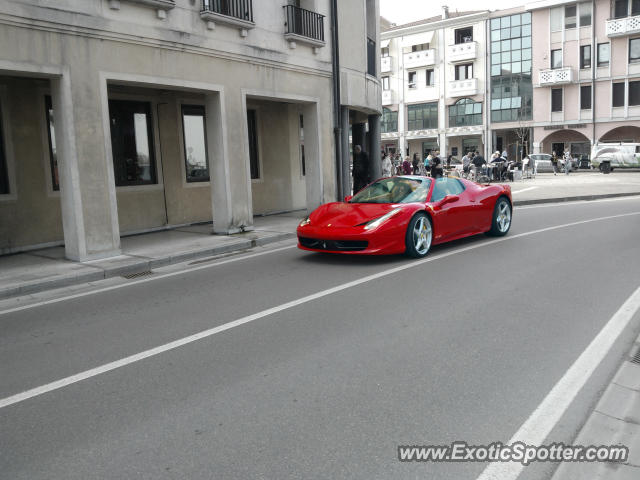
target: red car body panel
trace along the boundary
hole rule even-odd
[[[489,231],[491,227],[493,212],[497,199],[501,196],[506,196],[511,204],[511,188],[507,185],[483,185],[459,178],[465,188],[456,202],[430,202],[435,182],[431,184],[426,203],[359,203],[333,202],[322,205],[310,214],[308,224],[299,226],[297,230],[299,248],[304,250],[346,254],[367,254],[380,255],[404,253],[406,248],[405,239],[407,228],[410,221],[417,212],[424,211],[430,216],[433,226],[433,245]],[[373,230],[366,230],[363,225],[397,208],[401,208],[399,212]],[[349,248],[355,242],[367,242],[365,249],[358,243],[358,250],[332,248],[338,246]]]

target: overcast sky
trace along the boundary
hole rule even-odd
[[[492,10],[510,8],[532,2],[523,0],[492,0],[486,3],[476,0],[443,0],[439,1],[429,0],[380,0],[380,15],[397,24],[407,23],[442,14],[442,5],[448,5],[451,12],[454,11],[480,10],[488,8]]]

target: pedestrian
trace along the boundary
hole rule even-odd
[[[425,156],[424,163],[425,175],[430,175],[431,167],[431,160],[432,160],[430,152],[429,152],[426,157]]]
[[[504,150],[503,151],[501,155],[506,161],[507,157],[507,153],[506,149]],[[497,153],[499,153],[498,151]]]
[[[405,159],[402,164],[402,170],[404,175],[410,175],[412,172],[412,165],[410,161],[408,156],[406,156]]]
[[[367,153],[363,151],[360,145],[355,145],[354,149],[353,170],[353,192],[356,193],[370,183],[370,178],[369,157]]]
[[[447,163],[447,169],[449,170],[451,168],[452,156],[451,154],[447,156],[447,160],[446,165]]]
[[[385,154],[382,161],[382,172],[383,176],[387,177],[391,175],[392,169],[392,164],[391,160],[389,156]]]
[[[557,170],[558,160],[556,152],[554,152],[556,151],[552,152],[551,162],[554,174],[555,175],[557,175]]]
[[[462,159],[463,173],[468,174],[470,169],[470,165],[472,161],[473,157],[473,152],[467,152],[463,157]]]
[[[569,175],[571,168],[571,164],[572,160],[571,155],[568,149],[566,149],[564,153],[564,155],[565,175]]]
[[[434,154],[433,158],[431,162],[431,176],[434,178],[443,177],[444,174],[442,161],[439,154],[439,150],[436,150]]]
[[[474,165],[476,170],[475,179],[477,180],[480,170],[481,172],[484,167],[485,169],[486,161],[476,150],[472,160],[472,164]]]
[[[419,174],[419,161],[417,153],[414,153],[413,155],[412,162],[412,166],[414,176]]]

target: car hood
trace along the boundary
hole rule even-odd
[[[395,208],[401,207],[405,204],[377,204],[355,203],[355,204],[339,202],[325,204],[321,206],[310,215],[311,225],[318,225],[336,227],[352,227],[364,223],[382,216]]]

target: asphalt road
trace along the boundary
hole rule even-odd
[[[640,211],[640,199],[517,208],[509,237],[498,243],[484,235],[432,248],[431,261],[421,263],[401,257],[336,257],[277,247],[255,256],[163,278],[160,271],[140,284],[119,280],[123,287],[3,314],[0,306],[0,400],[290,301],[289,306],[236,327],[4,407],[0,408],[0,479],[166,479],[430,478],[475,479],[485,468],[485,463],[402,463],[397,460],[397,445],[447,444],[458,439],[477,444],[508,440],[640,283],[640,214],[596,220]],[[574,406],[586,415],[597,391],[605,385],[626,345],[622,340],[608,367],[593,378],[590,393]],[[574,412],[558,434],[569,439],[585,416]],[[325,290],[375,274],[379,277],[330,292]],[[639,321],[637,317],[625,338],[637,333]],[[571,223],[575,224],[521,236],[516,235]],[[300,303],[295,301],[318,292],[324,295]]]

